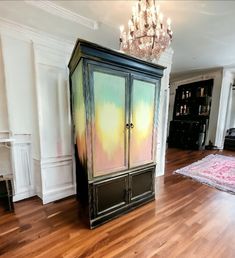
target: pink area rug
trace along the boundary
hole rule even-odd
[[[191,178],[195,180],[221,190],[235,194],[235,157],[232,157],[215,154],[211,154],[200,160],[190,165],[177,170],[174,173],[180,174]]]

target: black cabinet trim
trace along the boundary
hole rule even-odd
[[[100,182],[96,183],[93,184],[92,188],[94,189],[93,194],[94,192],[94,197],[93,197],[95,201],[94,204],[95,216],[97,216],[111,212],[114,210],[116,210],[128,205],[128,176],[127,174],[125,175],[120,176],[113,178],[104,180]],[[119,203],[101,211],[99,211],[99,197],[98,199],[99,194],[98,189],[99,191],[99,187],[106,186],[104,185],[109,184],[113,182],[122,181],[120,180],[124,180],[125,184],[125,187],[122,189],[120,189],[121,195],[123,191],[123,201]]]
[[[116,218],[137,208],[140,207],[145,204],[155,200],[155,195],[153,194],[143,199],[139,199],[138,201],[130,203],[129,205],[114,211],[95,218],[90,220],[90,228],[92,229],[105,223]]]
[[[129,198],[130,202],[134,202],[144,198],[150,195],[154,195],[155,193],[155,189],[154,185],[155,179],[154,181],[155,175],[155,167],[154,167],[150,169],[145,169],[135,172],[130,173],[129,176],[129,184],[131,189],[130,196]],[[149,174],[150,172],[151,176],[151,183],[150,188],[149,190],[142,193],[133,197],[133,193],[134,189],[132,188],[136,185],[133,184],[133,177],[140,175],[147,174],[147,173]]]
[[[113,64],[119,65],[122,67],[126,66],[131,69],[144,72],[148,74],[153,75],[160,78],[163,76],[163,72],[166,67],[165,67],[151,63],[117,51],[109,49],[93,43],[80,39],[78,39],[72,53],[72,56],[69,62],[70,73],[72,73],[76,67],[79,61],[82,57],[93,60],[110,62],[108,63]]]

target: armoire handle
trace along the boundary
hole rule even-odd
[[[126,127],[127,130],[128,128],[129,130],[130,126],[127,122]]]
[[[132,122],[130,125],[130,128],[134,129],[132,128],[134,128],[134,124]]]

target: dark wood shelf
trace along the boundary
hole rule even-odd
[[[208,127],[212,97],[213,80],[201,81],[185,85],[179,86],[176,91],[175,102],[174,107],[173,120],[170,125],[170,131],[168,139],[168,145],[171,147],[176,147],[192,149],[201,149],[205,144],[206,135]]]

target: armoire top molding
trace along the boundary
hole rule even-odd
[[[90,59],[103,61],[106,62],[110,62],[115,64],[124,66],[144,72],[148,74],[151,74],[158,77],[162,77],[164,69],[166,69],[166,67],[154,63],[148,62],[143,60],[126,54],[116,50],[110,49],[88,41],[82,39],[78,39],[72,53],[72,56],[69,62],[69,68],[71,73],[73,72],[77,65],[80,59],[85,57]]]

